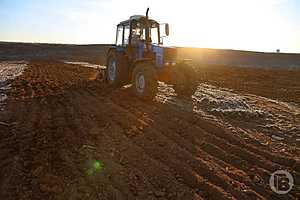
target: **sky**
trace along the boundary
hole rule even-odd
[[[161,23],[170,23],[170,36],[164,39],[165,46],[180,46],[210,48],[232,49],[258,51],[275,52],[277,48],[282,52],[300,53],[300,0],[187,0],[183,1],[169,0],[42,0],[0,0],[0,41],[35,42],[84,44],[115,43],[116,25],[121,21],[128,19],[131,15],[140,14],[145,14],[146,8],[150,7],[149,16]]]

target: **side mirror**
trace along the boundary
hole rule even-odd
[[[169,24],[167,23],[164,23],[160,24],[160,35],[161,37],[165,37],[169,35]]]
[[[167,22],[165,25],[165,32],[166,36],[169,36],[169,24]]]

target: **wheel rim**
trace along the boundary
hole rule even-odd
[[[116,61],[113,59],[111,59],[108,66],[108,78],[110,81],[114,81],[116,77]]]
[[[143,72],[142,74],[141,72],[137,74],[136,77],[135,81],[136,89],[139,93],[143,93],[145,88],[145,78],[143,74]]]

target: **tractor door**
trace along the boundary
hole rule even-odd
[[[128,66],[128,54],[127,49],[129,41],[130,29],[129,24],[120,24],[117,26],[116,41],[116,47],[114,51],[114,55],[116,60],[117,67],[121,68],[123,78],[122,76],[122,83],[125,84],[127,83],[129,79],[129,74],[128,76],[129,71]]]
[[[121,24],[122,25],[118,25],[117,30],[116,41],[116,45],[117,47],[121,47],[126,48],[129,43],[130,27],[129,25],[125,25]]]

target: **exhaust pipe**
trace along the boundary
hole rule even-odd
[[[146,11],[146,18],[148,19],[149,6]]]

